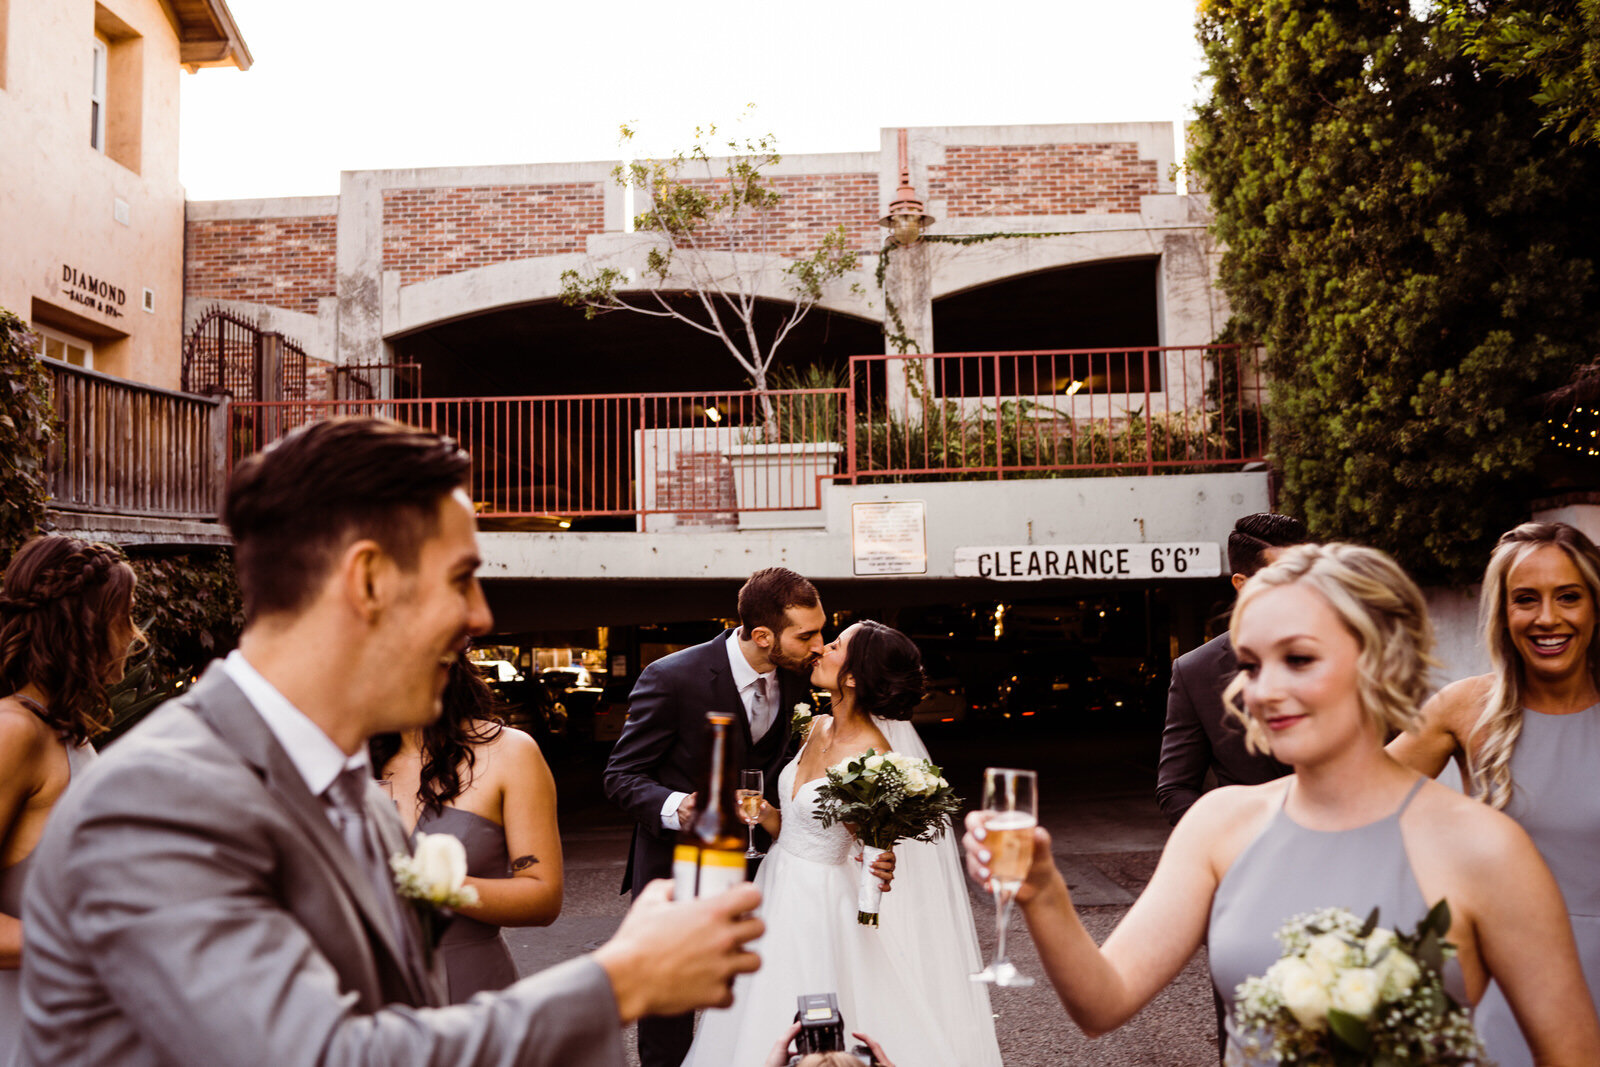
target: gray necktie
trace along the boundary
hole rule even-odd
[[[769,692],[772,688],[767,677],[758,676],[754,684],[750,718],[752,742],[759,742],[770,728],[774,717],[772,713],[774,700],[769,697]]]
[[[325,792],[335,822],[350,852],[369,880],[385,917],[403,950],[409,952],[409,941],[387,858],[383,853],[376,831],[366,813],[364,800],[370,775],[365,767],[354,767],[343,770]]]

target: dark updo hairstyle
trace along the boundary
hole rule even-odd
[[[469,660],[461,655],[451,666],[439,718],[424,729],[419,794],[426,810],[436,816],[471,785],[475,760],[474,745],[494,740],[502,730],[501,701]],[[369,742],[369,755],[374,775],[381,778],[384,768],[400,749],[401,739],[397,732],[375,735]]]
[[[119,622],[130,625],[136,575],[119,548],[61,535],[46,535],[28,541],[12,558],[0,587],[0,683],[8,695],[32,684],[45,693],[46,723],[64,743],[81,744],[106,727],[105,675],[113,663],[128,652],[126,648],[112,648],[112,626]],[[134,641],[143,638],[134,625]]]
[[[920,652],[915,644],[901,632],[873,620],[863,620],[846,646],[843,670],[854,681],[857,705],[872,716],[901,721],[909,719],[914,708],[924,696],[926,683]]]

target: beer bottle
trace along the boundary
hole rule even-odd
[[[727,713],[707,712],[711,740],[706,775],[702,778],[695,813],[689,825],[680,829],[674,855],[675,900],[714,895],[745,880],[746,870],[744,826],[738,820],[729,736],[733,718]]]

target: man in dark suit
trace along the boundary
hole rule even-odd
[[[1223,707],[1221,693],[1237,671],[1237,666],[1227,631],[1174,661],[1158,769],[1157,802],[1171,823],[1175,825],[1205,789],[1208,772],[1216,785],[1257,784],[1288,774],[1289,768],[1268,756],[1247,749],[1243,727]],[[1248,578],[1274,560],[1282,549],[1307,541],[1306,529],[1298,519],[1279,514],[1259,513],[1240,517],[1228,539],[1228,555],[1233,586],[1236,593]]]
[[[690,822],[709,743],[708,711],[736,712],[730,761],[734,767],[762,769],[768,803],[782,807],[776,780],[784,762],[794,705],[810,701],[809,672],[821,652],[825,616],[815,586],[794,571],[774,566],[754,573],[740,590],[737,603],[741,625],[703,643],[669,655],[644,668],[631,694],[627,723],[609,759],[604,778],[607,795],[634,817],[636,823],[622,890],[638,894],[650,879],[670,877],[677,830]],[[693,1016],[640,1019],[639,1042],[642,1067],[679,1067],[693,1039]]]
[[[234,469],[225,508],[247,620],[239,649],[108,751],[64,796],[35,851],[24,901],[23,1062],[42,1065],[319,1064],[621,1066],[623,1025],[644,1014],[731,1003],[731,979],[759,963],[743,946],[762,930],[759,920],[738,918],[760,903],[753,886],[690,902],[669,903],[670,886],[660,882],[641,895],[612,940],[593,953],[464,1004],[445,1008],[441,966],[410,903],[397,897],[387,859],[409,848],[395,807],[372,780],[366,752],[371,735],[424,727],[438,716],[448,668],[492,622],[480,585],[472,503],[464,490],[471,459],[451,441],[380,419],[338,419],[306,426]]]
[[[1205,790],[1208,774],[1216,785],[1264,783],[1289,773],[1291,769],[1266,754],[1252,752],[1246,745],[1243,727],[1223,706],[1222,693],[1238,669],[1227,631],[1174,660],[1158,768],[1157,801],[1164,814],[1174,826]],[[1239,518],[1228,538],[1228,554],[1233,588],[1236,593],[1250,576],[1273,561],[1281,549],[1307,541],[1307,531],[1299,520],[1279,514],[1259,513]],[[1224,1004],[1215,994],[1220,1050],[1225,1048]]]

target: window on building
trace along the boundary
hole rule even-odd
[[[92,147],[103,153],[105,149],[107,44],[97,38],[93,43],[91,106],[91,130],[90,142]]]
[[[91,128],[91,145],[112,160],[137,173],[141,168],[141,146],[146,87],[144,72],[143,38],[135,28],[98,2],[95,6]]]
[[[35,324],[31,327],[42,339],[41,353],[44,357],[87,369],[93,369],[94,359],[94,350],[92,342],[51,328]]]

